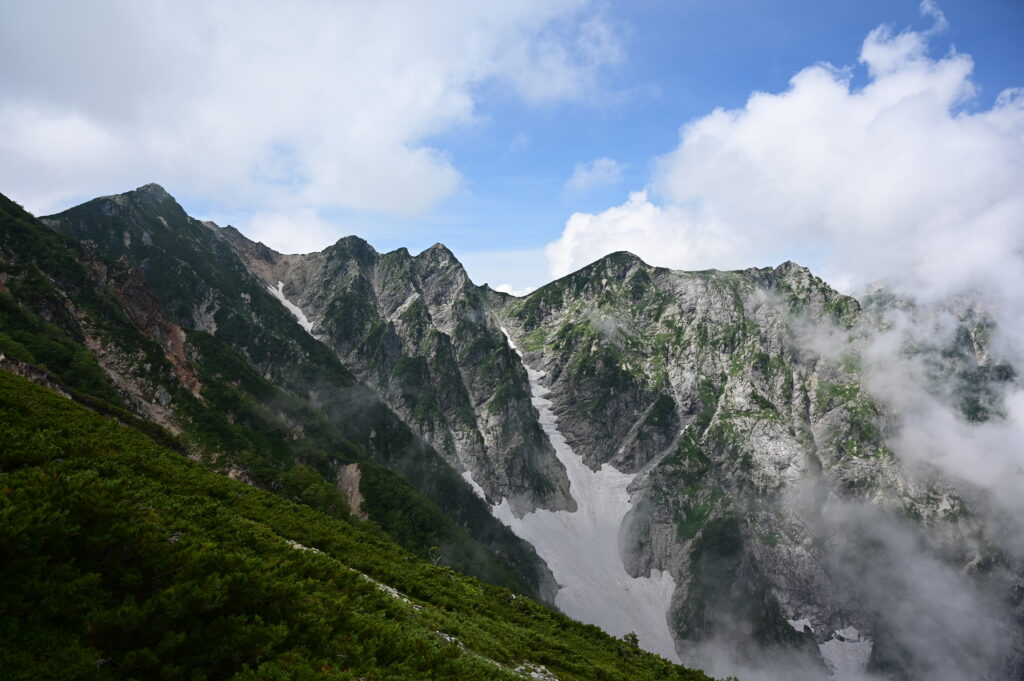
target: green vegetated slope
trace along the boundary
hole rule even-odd
[[[86,405],[159,436],[167,444],[224,472],[235,472],[254,484],[338,517],[348,515],[347,502],[334,485],[342,464],[359,464],[362,508],[375,526],[416,555],[426,556],[435,546],[441,563],[524,594],[538,595],[545,576],[533,550],[492,518],[487,508],[437,454],[414,436],[366,387],[358,383],[326,348],[299,328],[286,310],[246,273],[229,250],[220,254],[212,230],[188,218],[167,195],[144,193],[139,200],[164,206],[178,230],[171,231],[156,217],[149,215],[166,247],[158,250],[145,227],[131,221],[134,237],[115,232],[121,243],[139,243],[140,252],[103,247],[102,239],[82,242],[55,232],[4,197],[0,197],[0,350],[7,363],[26,367]],[[194,304],[230,297],[240,304],[220,313],[208,332],[184,327]],[[162,287],[159,298],[150,288],[150,280]],[[182,308],[170,319],[169,308]],[[162,425],[179,432],[175,438]]]
[[[542,665],[561,679],[705,679],[703,674],[678,667],[512,593],[418,559],[385,540],[348,523],[214,473],[130,429],[21,378],[0,371],[0,591],[0,667],[9,679],[304,679],[506,679],[529,677],[513,670],[525,664]]]
[[[0,195],[0,351],[13,358],[50,371],[72,388],[113,405],[124,407],[124,401],[85,344],[80,317],[88,317],[101,333],[122,341],[135,330],[120,308],[95,288],[85,267],[86,255],[74,241],[41,226],[15,203]],[[163,360],[163,353],[158,350],[149,359],[159,365]],[[77,301],[78,305],[71,305],[71,297]]]

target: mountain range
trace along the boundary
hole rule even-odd
[[[859,299],[841,294],[797,263],[735,271],[683,272],[650,266],[628,252],[613,253],[522,298],[473,283],[455,256],[440,243],[414,256],[404,249],[382,253],[353,235],[316,254],[283,255],[231,228],[191,218],[163,188],[153,184],[37,219],[0,197],[0,367],[72,399],[59,401],[5,376],[10,414],[23,394],[39,417],[5,429],[5,478],[20,480],[19,494],[57,494],[37,478],[72,464],[87,471],[99,454],[72,455],[77,439],[38,421],[65,409],[94,449],[105,421],[118,423],[117,473],[128,489],[149,490],[180,508],[185,477],[219,501],[215,515],[251,532],[279,535],[274,554],[341,563],[407,595],[414,624],[373,636],[428,636],[414,643],[517,678],[659,678],[692,673],[636,650],[631,641],[674,662],[743,678],[1024,679],[1024,559],[1017,520],[987,494],[926,461],[908,460],[895,443],[917,423],[878,377],[900,362],[922,367],[926,387],[968,423],[999,422],[1018,373],[990,342],[993,324],[982,302],[958,299],[928,306],[881,288]],[[29,606],[0,615],[7,630],[38,631],[23,649],[60,639],[68,664],[124,679],[179,656],[183,644],[148,642],[144,650],[111,647],[117,636],[94,636],[94,619],[32,621]],[[951,320],[952,331],[934,340],[879,349],[904,320]],[[593,668],[559,648],[554,627],[577,627],[531,598],[592,626],[578,630]],[[532,605],[506,650],[495,642],[520,601]],[[223,530],[191,510],[189,532],[226,546]],[[479,597],[431,600],[435,582],[450,578]],[[402,675],[412,671],[392,664],[337,666],[338,673]],[[133,468],[131,449],[158,448],[159,473]],[[218,659],[207,678],[227,678],[255,661]],[[54,546],[12,543],[46,564],[64,556]],[[457,678],[430,653],[416,677]],[[368,590],[364,606],[406,623],[404,605],[381,606]],[[263,647],[268,664],[287,664],[280,641]],[[103,599],[127,598],[131,584],[106,584]],[[108,569],[75,556],[85,580]],[[6,495],[6,506],[24,515],[30,497]],[[133,512],[132,521],[171,534],[178,531]],[[23,442],[45,436],[54,439],[35,455]],[[447,607],[459,625],[433,629]],[[61,517],[95,512],[76,501]],[[543,654],[526,659],[530,635]],[[40,663],[23,652],[21,669]],[[146,567],[130,575],[148,585]],[[323,651],[307,657],[325,666]]]

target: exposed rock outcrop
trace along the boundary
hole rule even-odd
[[[380,255],[363,240],[348,236],[323,252],[300,256],[280,255],[263,245],[251,242],[227,227],[221,233],[253,271],[272,287],[283,281],[283,293],[312,323],[311,332],[334,350],[355,375],[371,384],[395,411],[460,472],[468,471],[493,504],[507,497],[518,515],[538,507],[555,510],[573,508],[565,473],[540,428],[530,403],[527,377],[493,317],[487,292],[475,286],[450,251],[440,243],[413,257],[404,249]]]

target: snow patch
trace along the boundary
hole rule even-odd
[[[501,331],[505,337],[508,345],[510,349],[514,350],[519,357],[522,358],[522,353],[518,349],[505,327],[500,327]]]
[[[471,472],[467,470],[462,473],[462,478],[467,482],[474,492],[482,499],[487,500],[483,489],[473,478]]]
[[[787,621],[797,632],[804,633],[805,627],[809,629],[813,632],[813,625],[809,619],[792,619]]]
[[[822,657],[833,676],[839,679],[860,679],[867,667],[870,657],[873,643],[869,640],[861,641],[844,641],[837,638],[833,638],[818,646]]]
[[[539,421],[567,472],[571,495],[578,505],[575,512],[538,510],[516,519],[507,498],[491,508],[493,514],[522,538],[531,543],[547,563],[560,587],[554,604],[567,615],[584,622],[597,625],[616,637],[635,631],[642,648],[679,662],[668,624],[667,611],[676,584],[668,571],[652,570],[649,577],[632,578],[626,571],[619,552],[619,534],[623,519],[632,507],[627,489],[636,475],[622,473],[607,463],[596,473],[587,467],[569,446],[558,428],[551,401],[544,397],[549,391],[539,383],[544,374],[524,364],[529,377],[532,401],[539,414]],[[510,347],[518,352],[507,331],[502,328]]]
[[[300,308],[286,298],[283,292],[283,282],[279,281],[276,288],[268,285],[267,290],[279,300],[295,317],[300,325],[312,336],[312,324]]]
[[[852,626],[849,626],[835,632],[835,637],[841,641],[850,642],[859,642],[861,638],[859,630]]]

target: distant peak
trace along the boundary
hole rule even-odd
[[[436,258],[441,257],[454,259],[454,254],[442,243],[438,242],[423,251],[419,256],[426,256]]]
[[[640,257],[629,251],[621,250],[608,254],[602,259],[614,263],[635,263],[645,265],[648,264],[640,258]]]
[[[347,235],[338,239],[335,243],[335,245],[344,246],[356,246],[365,247],[371,245],[364,239],[355,235]]]
[[[369,242],[355,235],[349,235],[341,238],[322,252],[327,256],[333,258],[353,258],[364,264],[368,264],[374,262],[379,257],[378,253]]]
[[[593,272],[598,271],[613,272],[622,275],[635,267],[640,267],[644,268],[649,267],[640,257],[628,251],[617,251],[606,255],[582,270]]]
[[[810,269],[790,260],[788,260],[775,267],[775,273],[783,275],[795,273],[805,274],[804,273],[810,274]]]
[[[422,263],[430,263],[441,266],[449,265],[454,263],[461,267],[461,264],[453,253],[443,243],[436,243],[415,256],[415,260]]]
[[[154,183],[148,183],[137,188],[117,195],[101,198],[110,199],[122,203],[126,201],[131,202],[140,207],[147,205],[150,209],[154,208],[165,209],[168,204],[173,204],[184,215],[184,210],[172,195],[167,192],[161,185]]]
[[[162,186],[156,183],[148,183],[134,190],[135,192],[148,194],[155,197],[164,198],[173,198]]]

